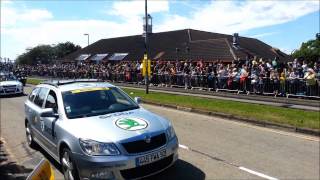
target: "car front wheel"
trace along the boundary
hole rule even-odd
[[[34,148],[36,147],[36,143],[33,138],[30,128],[29,123],[27,123],[26,126],[26,133],[27,145],[28,143],[29,147]]]
[[[75,164],[71,157],[71,151],[69,149],[65,148],[63,151],[61,161],[62,169],[64,176],[65,180],[78,180],[79,178]]]

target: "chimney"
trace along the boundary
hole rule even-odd
[[[239,45],[239,34],[238,33],[234,33],[233,36],[233,45],[235,46]]]

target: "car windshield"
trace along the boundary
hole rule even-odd
[[[0,81],[6,81],[17,80],[17,79],[14,75],[10,74],[8,74],[0,73]]]
[[[126,111],[136,109],[140,107],[127,95],[117,88],[113,87],[108,88],[104,87],[102,88],[98,88],[86,88],[63,92],[62,94],[64,103],[64,107],[66,114],[69,119],[87,117],[101,115],[110,113]]]

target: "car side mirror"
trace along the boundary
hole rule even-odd
[[[45,109],[44,109],[42,113],[41,112],[40,117],[49,118],[58,118],[59,116],[59,114],[53,111],[55,110],[52,108],[47,108]]]
[[[137,104],[140,104],[141,102],[141,98],[139,97],[135,97],[134,99]]]

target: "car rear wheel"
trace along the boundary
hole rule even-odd
[[[36,143],[33,138],[30,128],[29,123],[27,123],[26,126],[26,135],[27,143],[29,147],[34,148],[36,147]]]
[[[79,178],[75,163],[74,162],[71,157],[71,151],[69,149],[65,148],[63,151],[61,159],[62,170],[64,175],[64,179],[67,180],[78,180]]]

